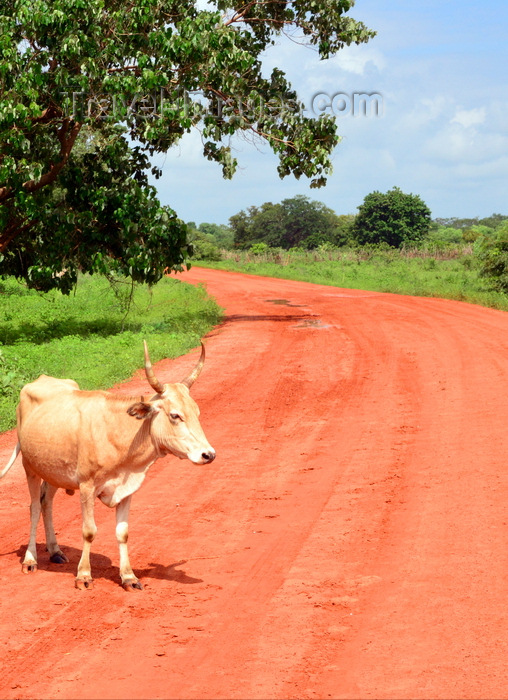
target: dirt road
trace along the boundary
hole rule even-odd
[[[133,501],[129,545],[133,567],[146,589],[129,595],[120,587],[113,513],[98,502],[96,510],[99,532],[91,552],[96,588],[86,593],[74,589],[74,578],[81,547],[79,500],[62,492],[56,497],[56,529],[70,564],[49,564],[40,532],[40,571],[22,576],[20,562],[28,536],[28,494],[19,460],[0,484],[0,698],[255,698],[508,698],[508,484],[506,462],[508,450],[508,314],[456,302],[346,290],[195,268],[182,277],[193,284],[203,281],[225,309],[225,323],[207,337],[208,362],[192,392],[200,405],[203,428],[219,456],[211,466],[196,466],[169,457],[155,465]],[[198,351],[185,358],[160,363],[156,370],[165,382],[185,376]],[[16,440],[13,432],[0,437],[1,464],[5,463]],[[146,389],[142,375],[115,390],[129,395]]]

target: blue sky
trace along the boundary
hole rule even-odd
[[[277,160],[265,144],[250,144],[238,138],[232,143],[240,166],[233,180],[223,180],[220,167],[203,159],[201,140],[197,132],[185,137],[178,147],[156,161],[163,171],[163,177],[155,182],[162,203],[170,205],[185,221],[227,223],[230,216],[249,206],[278,201],[301,193],[326,204],[338,214],[355,213],[366,195],[375,190],[386,191],[394,186],[421,196],[431,209],[433,217],[484,217],[496,212],[508,214],[508,3],[504,0],[477,1],[397,0],[384,4],[376,0],[358,0],[350,14],[379,33],[366,45],[348,47],[328,61],[319,61],[314,51],[282,39],[265,57],[267,70],[276,65],[285,71],[304,104],[309,105],[316,93],[334,94],[375,93],[382,96],[382,115],[354,115],[341,103],[345,113],[337,117],[342,140],[333,154],[334,171],[324,188],[311,190],[306,180],[288,177],[281,181],[276,173]]]

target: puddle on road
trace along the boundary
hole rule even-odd
[[[283,305],[296,308],[299,308],[303,305],[297,304],[293,304],[290,300],[286,299],[267,299],[266,302],[271,303],[278,305]]]
[[[317,328],[321,329],[330,328],[330,324],[324,324],[320,318],[313,316],[315,317],[302,318],[301,322],[292,327],[296,329],[313,328]],[[274,299],[266,299],[265,302],[272,303],[278,305],[282,305],[290,307],[301,307],[304,305],[294,304],[289,300],[282,298],[278,298]]]
[[[326,324],[322,322],[320,318],[313,318],[311,319],[305,319],[300,323],[293,327],[296,328],[317,328],[321,329],[330,328],[331,326],[330,324]]]

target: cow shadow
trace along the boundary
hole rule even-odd
[[[58,572],[67,574],[71,573],[76,576],[78,564],[81,557],[82,550],[71,546],[64,545],[60,545],[61,550],[65,554],[69,561],[62,563],[54,563],[50,561],[50,556],[44,543],[37,543],[36,547],[37,555],[37,569],[41,571]],[[110,558],[99,553],[95,553],[92,551],[90,555],[90,562],[94,579],[100,578],[107,579],[118,579],[118,566],[115,566]],[[22,545],[17,550],[2,554],[10,554],[14,553],[18,555],[20,560],[20,568],[24,559],[26,551],[26,545]]]
[[[134,572],[141,579],[148,578],[172,581],[182,584],[199,584],[204,580],[190,576],[183,570],[179,568],[188,561],[182,560],[169,565],[165,565],[151,562],[145,569],[137,567],[133,561]],[[37,543],[37,568],[41,571],[55,572],[71,574],[75,577],[82,550],[71,546],[60,545],[62,551],[70,561],[62,563],[51,563],[45,544]],[[90,563],[94,580],[103,579],[119,582],[120,578],[118,564],[113,562],[109,557],[92,551],[90,555]],[[15,554],[19,556],[21,567],[26,551],[26,544],[10,552],[2,552],[0,556]]]
[[[182,560],[169,565],[165,565],[154,563],[150,563],[149,568],[141,569],[134,567],[137,574],[141,578],[151,578],[165,580],[169,580],[184,584],[194,584],[203,583],[202,579],[192,577],[187,575],[185,571],[177,568],[187,563],[187,560]]]

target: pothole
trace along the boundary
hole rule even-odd
[[[278,305],[283,305],[296,308],[303,306],[298,304],[293,304],[290,300],[286,299],[267,299],[266,302],[271,303]]]
[[[305,319],[300,323],[293,327],[298,328],[319,328],[321,329],[330,328],[330,325],[324,323],[319,319],[311,318],[313,319]]]

